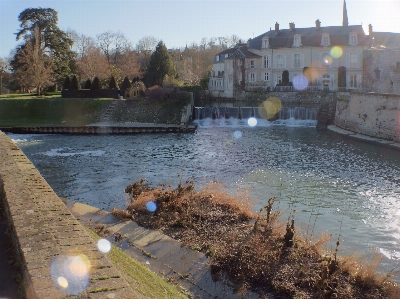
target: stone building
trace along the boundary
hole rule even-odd
[[[373,33],[371,24],[369,35],[366,35],[361,25],[348,25],[346,5],[344,0],[342,26],[332,26],[322,27],[320,21],[316,19],[314,27],[306,28],[296,28],[294,23],[289,23],[289,28],[281,29],[279,24],[275,23],[275,28],[247,41],[247,43],[239,43],[233,48],[220,52],[214,57],[213,68],[209,80],[209,91],[215,96],[236,98],[243,97],[246,93],[263,90],[333,90],[357,90],[369,88],[374,88],[387,91],[390,81],[386,80],[382,83],[376,82],[377,74],[389,78],[389,68],[380,65],[381,60],[387,61],[388,66],[393,64],[392,58],[396,60],[389,52],[372,54],[371,49],[378,50],[374,44],[387,45],[393,52],[399,44],[396,34],[388,33]],[[368,58],[366,63],[364,55]]]

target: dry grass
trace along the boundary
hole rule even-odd
[[[126,215],[145,227],[162,230],[167,234],[181,241],[183,245],[202,251],[210,258],[214,272],[261,293],[272,292],[279,298],[399,298],[399,289],[390,279],[389,275],[381,276],[375,272],[380,262],[379,255],[369,263],[361,262],[353,257],[337,258],[338,239],[334,253],[325,253],[322,248],[329,237],[325,234],[313,244],[297,232],[293,217],[285,224],[278,220],[280,213],[273,210],[274,198],[269,199],[268,204],[257,213],[253,213],[248,197],[244,194],[232,196],[219,184],[211,183],[199,191],[195,191],[194,185],[188,181],[174,189],[164,186],[157,188],[150,188],[143,180],[127,187],[125,191],[131,195],[131,202],[125,211],[113,211],[117,216]],[[155,212],[148,212],[146,205],[150,201],[155,203],[157,208]]]

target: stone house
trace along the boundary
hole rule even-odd
[[[282,30],[277,22],[275,28],[247,41],[247,43],[239,43],[233,48],[220,52],[214,57],[213,68],[209,80],[209,90],[213,96],[236,98],[244,97],[246,93],[264,90],[307,90],[311,91],[322,90],[356,90],[365,89],[388,90],[389,79],[380,83],[375,82],[379,69],[382,78],[389,78],[389,68],[380,63],[383,59],[387,65],[394,65],[396,58],[388,52],[379,52],[379,54],[371,54],[371,49],[377,50],[375,44],[387,45],[393,51],[400,46],[400,34],[386,33],[372,32],[372,25],[369,26],[370,32],[366,35],[361,25],[348,25],[346,4],[344,0],[342,26],[332,26],[322,27],[320,21],[316,19],[314,27],[306,28],[296,28],[294,23],[289,23],[289,28]],[[368,63],[364,58],[368,57]]]

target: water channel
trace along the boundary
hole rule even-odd
[[[256,124],[246,120],[205,118],[196,121],[199,127],[194,134],[101,135],[93,136],[42,135],[9,135],[30,159],[59,196],[67,198],[71,203],[77,201],[108,210],[115,207],[125,207],[126,199],[123,189],[130,183],[146,178],[149,184],[154,186],[165,183],[175,186],[182,180],[191,179],[200,186],[211,180],[223,182],[230,189],[248,188],[255,201],[253,209],[258,210],[272,195],[277,197],[275,208],[282,210],[284,220],[295,210],[294,217],[297,225],[315,236],[325,232],[333,236],[327,248],[332,249],[338,237],[342,242],[339,248],[344,255],[358,252],[369,256],[374,248],[384,256],[382,270],[388,272],[400,262],[400,151],[352,139],[330,131],[316,129],[316,120],[298,120],[290,119],[271,122],[258,119]]]

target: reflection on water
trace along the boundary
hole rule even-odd
[[[385,269],[393,267],[400,258],[400,151],[365,143],[327,131],[315,130],[315,122],[287,120],[280,124],[259,120],[255,127],[248,127],[246,120],[240,121],[235,119],[221,120],[204,119],[200,121],[198,131],[193,134],[164,134],[113,136],[10,135],[38,169],[59,196],[109,210],[114,207],[125,207],[124,187],[144,177],[152,185],[168,183],[175,185],[181,180],[191,179],[199,183],[215,180],[221,181],[230,187],[248,187],[258,201],[254,208],[258,210],[272,195],[277,197],[276,206],[287,214],[294,210],[297,224],[305,226],[316,236],[325,231],[333,236],[332,247],[340,232],[342,240],[341,249],[348,253],[359,250],[369,252],[376,247],[385,257]]]

